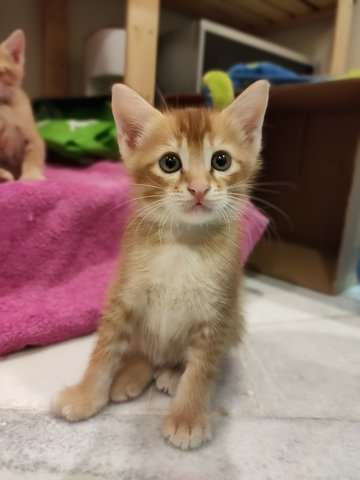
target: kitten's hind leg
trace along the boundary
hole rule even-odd
[[[162,392],[167,394],[171,396],[175,396],[180,379],[183,372],[180,368],[162,368],[157,370],[156,370],[154,375],[156,387]]]
[[[85,419],[93,415],[102,409],[108,402],[110,398],[110,390],[116,373],[119,369],[122,359],[129,349],[130,341],[132,330],[130,315],[122,305],[117,305],[110,308],[104,315],[101,321],[98,333],[98,339],[87,368],[83,378],[78,384],[66,388],[59,393],[54,399],[52,403],[52,412],[70,421],[77,421]]]
[[[149,363],[141,359],[135,359],[130,361],[121,368],[116,375],[114,382],[111,389],[110,397],[113,402],[119,402],[131,400],[139,396],[151,382],[153,378],[153,369]]]

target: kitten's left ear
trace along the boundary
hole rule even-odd
[[[17,29],[3,42],[3,46],[6,50],[11,56],[14,62],[21,65],[24,63],[25,43],[25,37],[24,33],[21,29]]]
[[[245,132],[246,138],[256,155],[260,152],[261,144],[262,128],[265,114],[268,102],[269,92],[269,83],[264,80],[259,80],[251,85],[226,108],[222,111],[222,115],[227,117],[238,124],[239,127]]]
[[[161,113],[144,100],[141,96],[124,84],[115,84],[112,89],[112,110],[117,129],[119,136],[119,143],[121,155],[126,158],[128,154],[133,150],[139,142],[143,134],[147,128],[153,121],[161,116]]]

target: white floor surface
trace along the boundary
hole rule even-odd
[[[50,399],[60,388],[79,379],[85,366],[94,341],[94,335],[43,348],[33,349],[11,355],[0,361],[0,480],[88,480],[93,479],[144,480],[360,480],[360,303],[355,296],[328,297],[262,276],[248,276],[246,280],[246,308],[248,331],[244,344],[225,359],[214,397],[213,408],[214,437],[211,443],[195,451],[183,452],[168,445],[162,438],[160,427],[171,400],[155,390],[153,386],[140,398],[131,403],[111,405],[93,418],[77,424],[70,424],[52,417],[48,410]]]

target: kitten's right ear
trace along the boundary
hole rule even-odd
[[[135,148],[149,124],[154,120],[162,115],[161,113],[144,100],[141,96],[124,84],[115,84],[112,89],[112,110],[119,137],[120,154],[125,157]]]
[[[255,155],[259,154],[261,146],[262,127],[268,102],[270,83],[264,80],[259,80],[252,84],[231,103],[228,107],[223,110],[221,114],[234,122],[237,126],[242,128],[242,130],[245,134],[246,140],[249,145],[252,149]]]
[[[24,63],[25,43],[25,36],[23,30],[17,29],[3,42],[3,46],[10,55],[15,63],[21,65]]]

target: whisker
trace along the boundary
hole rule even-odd
[[[275,205],[268,201],[260,198],[258,197],[252,196],[251,198],[258,202],[262,203],[270,208],[271,208],[282,216],[286,221],[289,227],[293,230],[294,228],[294,226],[289,216],[281,209]]]
[[[281,241],[281,238],[277,230],[276,223],[270,213],[259,206],[257,204],[256,208],[267,218],[268,218],[269,222],[267,226],[266,230],[264,234],[265,238],[271,238],[272,236],[276,238],[277,240]]]
[[[229,198],[230,197],[237,198],[250,198],[251,200],[255,200],[255,202],[259,202],[262,203],[270,208],[271,208],[282,216],[286,221],[291,229],[295,228],[294,227],[291,221],[289,216],[281,209],[277,206],[268,201],[256,196],[252,195],[248,196],[244,194],[240,193],[228,193]]]
[[[159,188],[163,190],[167,190],[166,188],[159,184],[153,179],[150,180],[148,176],[147,178]]]
[[[264,234],[266,239],[266,237],[273,237],[280,241],[282,241],[276,227],[276,223],[270,213],[266,210],[266,211],[258,205],[257,204],[257,209],[266,217],[270,220],[269,221],[268,225]],[[234,200],[239,203],[239,198],[247,198],[247,196],[242,194],[229,194],[230,199],[231,197],[231,201],[230,203],[234,202]],[[243,213],[246,212],[246,209],[243,209]],[[241,200],[241,204],[243,203]]]
[[[223,207],[221,211],[221,212],[223,216],[223,219],[224,217],[227,224],[228,229],[228,233],[230,233],[231,227],[230,220],[226,207]]]
[[[148,219],[151,214],[152,214],[162,206],[160,205],[158,205],[148,211],[144,214],[142,214],[142,217],[138,225],[137,226],[135,233],[135,236],[137,236],[138,232],[139,229],[146,219]]]
[[[166,112],[169,112],[170,110],[165,98],[161,91],[161,90],[158,86],[156,88],[156,92],[159,97],[161,101],[161,104],[163,108]]]
[[[255,188],[259,186],[276,186],[287,187],[296,189],[298,185],[292,184],[294,183],[284,181],[264,182],[257,182],[249,181],[243,182],[245,181],[240,181],[233,184],[231,185],[234,186],[242,186],[255,187]]]
[[[260,186],[283,186],[296,189],[297,187],[297,185],[293,183],[285,181],[278,181],[268,182],[264,182],[258,181],[260,182],[253,182],[252,181],[251,186],[255,187]]]
[[[269,188],[265,187],[255,187],[255,190],[261,192],[273,194],[277,195],[281,194],[281,192],[276,190],[273,190]]]
[[[164,187],[158,184],[154,181],[152,179],[153,184],[136,183],[132,183],[133,186],[141,186],[149,188],[154,188],[154,183],[155,185],[155,186],[164,191],[166,191],[168,190]]]
[[[134,216],[132,220],[128,225],[127,228],[130,229],[134,222],[140,218],[138,217],[142,217],[142,218],[136,230],[135,234],[137,234],[138,230],[145,219],[154,211],[156,211],[156,209],[160,208],[163,200],[157,200],[151,204],[144,207],[143,207],[136,212],[135,212]]]
[[[130,204],[131,203],[131,199],[129,198],[122,202],[117,204],[111,208],[104,211],[100,218],[101,218],[105,215],[108,215],[115,212],[119,209],[121,209]]]
[[[166,210],[163,214],[160,223],[159,236],[161,247],[163,244],[163,230],[165,226],[165,224],[170,207],[168,204]]]
[[[131,202],[139,200],[151,199],[156,198],[162,198],[165,196],[162,194],[155,194],[153,195],[147,195],[135,197],[129,198],[129,200],[127,201]]]

